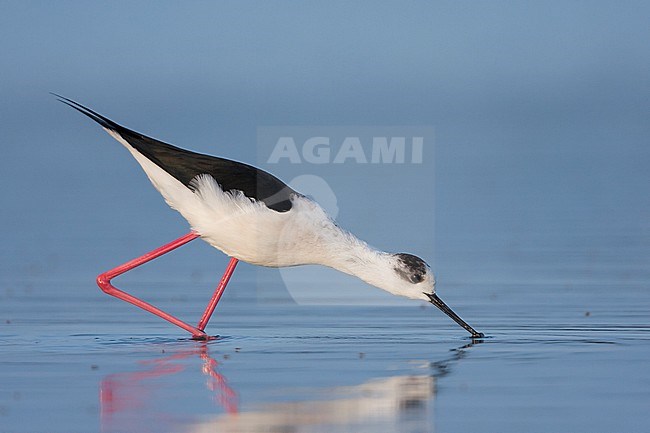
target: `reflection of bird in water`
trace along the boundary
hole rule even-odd
[[[359,385],[337,387],[315,392],[323,398],[317,400],[295,401],[283,403],[265,404],[256,410],[238,413],[237,415],[225,414],[217,417],[213,420],[189,426],[187,431],[193,433],[205,433],[219,431],[225,431],[232,433],[290,432],[294,433],[318,431],[389,432],[399,431],[404,433],[411,432],[433,431],[433,404],[436,393],[437,380],[449,374],[454,364],[461,360],[473,343],[470,343],[452,351],[449,357],[438,361],[415,362],[422,368],[431,368],[431,374],[407,375],[373,379]]]
[[[227,413],[236,413],[238,409],[238,401],[237,394],[228,384],[225,378],[217,371],[218,362],[210,356],[207,345],[203,344],[195,349],[182,351],[178,353],[160,358],[139,362],[145,369],[139,371],[109,374],[102,379],[100,385],[100,419],[103,431],[153,431],[151,423],[155,423],[156,418],[164,419],[168,415],[142,417],[138,415],[150,411],[154,395],[159,389],[159,378],[180,373],[186,370],[187,366],[182,361],[198,355],[202,361],[201,368],[202,373],[207,376],[206,386],[214,395],[215,402],[222,406]],[[143,421],[147,423],[147,429],[142,425]]]
[[[404,431],[392,429],[396,423],[405,416],[418,420],[418,426],[431,425],[431,408],[435,387],[435,377],[428,375],[413,375],[374,379],[360,385],[339,387],[321,392],[322,400],[295,401],[283,403],[265,404],[260,409],[239,413],[235,415],[222,415],[213,420],[189,426],[186,431],[193,433],[202,433],[221,431],[232,433],[283,432],[338,431],[352,431],[383,432],[388,424],[392,427],[390,431]]]
[[[284,267],[311,264],[324,265],[357,277],[370,284],[393,294],[432,303],[475,337],[484,336],[466,323],[436,295],[434,276],[429,266],[419,257],[406,253],[390,253],[376,250],[338,226],[316,202],[297,192],[274,176],[260,169],[235,161],[194,153],[156,140],[126,128],[97,113],[67,98],[58,97],[65,103],[98,123],[130,152],[169,205],[187,219],[194,232],[165,247],[101,275],[98,279],[100,286],[109,293],[162,317],[189,331],[197,338],[208,338],[203,330],[238,260],[261,266]],[[190,241],[198,236],[233,259],[224,278],[225,282],[215,294],[198,326],[193,327],[145,302],[118,290],[109,283],[111,278]]]

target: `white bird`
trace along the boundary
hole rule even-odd
[[[256,167],[230,160],[191,152],[151,138],[126,128],[70,99],[55,95],[63,102],[97,122],[132,154],[154,186],[162,195],[169,206],[176,210],[189,222],[194,234],[232,258],[256,265],[271,267],[282,267],[312,264],[324,265],[353,276],[395,295],[430,302],[439,308],[477,339],[483,336],[454,313],[436,294],[434,274],[425,261],[418,257],[407,253],[390,253],[377,250],[336,224],[316,202],[295,191],[276,177]],[[148,307],[154,307],[124,293],[120,297],[177,324],[171,320]],[[200,337],[191,325],[189,331]],[[118,271],[114,276],[139,264]]]

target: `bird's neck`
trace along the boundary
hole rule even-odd
[[[390,291],[395,277],[395,270],[396,260],[393,254],[377,250],[347,231],[338,226],[318,205],[307,199],[294,201],[296,212],[291,225],[286,228],[287,236],[283,238],[285,243],[279,250],[286,254],[300,254],[279,261],[293,264],[318,264],[327,266],[347,274],[357,277],[371,285]],[[301,248],[296,248],[295,244],[300,244]]]
[[[374,249],[367,244],[350,233],[334,225],[330,231],[330,235],[323,244],[324,250],[327,252],[326,257],[326,265],[340,271],[357,277],[368,283],[377,287],[382,287],[393,274],[394,258],[392,254]]]

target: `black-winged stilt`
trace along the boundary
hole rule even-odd
[[[98,276],[97,283],[105,292],[146,310],[190,332],[194,338],[208,338],[204,330],[239,260],[260,266],[281,267],[314,264],[324,265],[357,277],[370,284],[393,294],[432,303],[470,333],[475,339],[483,336],[463,320],[440,299],[435,292],[434,276],[429,266],[419,257],[405,253],[390,253],[376,250],[338,226],[317,203],[297,192],[269,173],[249,165],[226,159],[191,152],[151,138],[124,127],[70,99],[55,94],[61,101],[97,122],[114,138],[127,148],[141,166],[156,189],[161,193],[168,205],[179,212],[190,224],[192,231],[180,238]],[[198,237],[232,258],[197,327],[190,325],[146,302],[116,288],[110,282],[112,278],[177,248]]]

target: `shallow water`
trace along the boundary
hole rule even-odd
[[[646,361],[650,355],[650,294],[643,250],[647,245],[644,236],[616,244],[611,236],[564,234],[564,245],[550,235],[537,240],[535,250],[510,247],[489,251],[445,248],[449,255],[436,261],[458,279],[440,282],[439,294],[468,322],[488,336],[473,342],[466,333],[433,307],[415,303],[407,306],[312,306],[269,302],[239,294],[256,292],[244,269],[240,281],[236,277],[207,329],[220,337],[207,343],[188,340],[181,330],[102,294],[92,284],[42,280],[34,288],[14,280],[5,283],[0,310],[0,432],[202,432],[213,431],[336,432],[569,431],[575,432],[644,431],[649,424],[650,376]],[[193,290],[179,298],[178,287],[195,286],[195,282],[169,281],[163,285],[153,271],[134,280],[115,280],[143,296],[152,284],[157,292],[147,298],[186,318],[198,317],[210,291]],[[460,268],[469,263],[482,263],[473,273]],[[592,254],[578,254],[591,244]],[[471,258],[457,262],[454,255]]]

